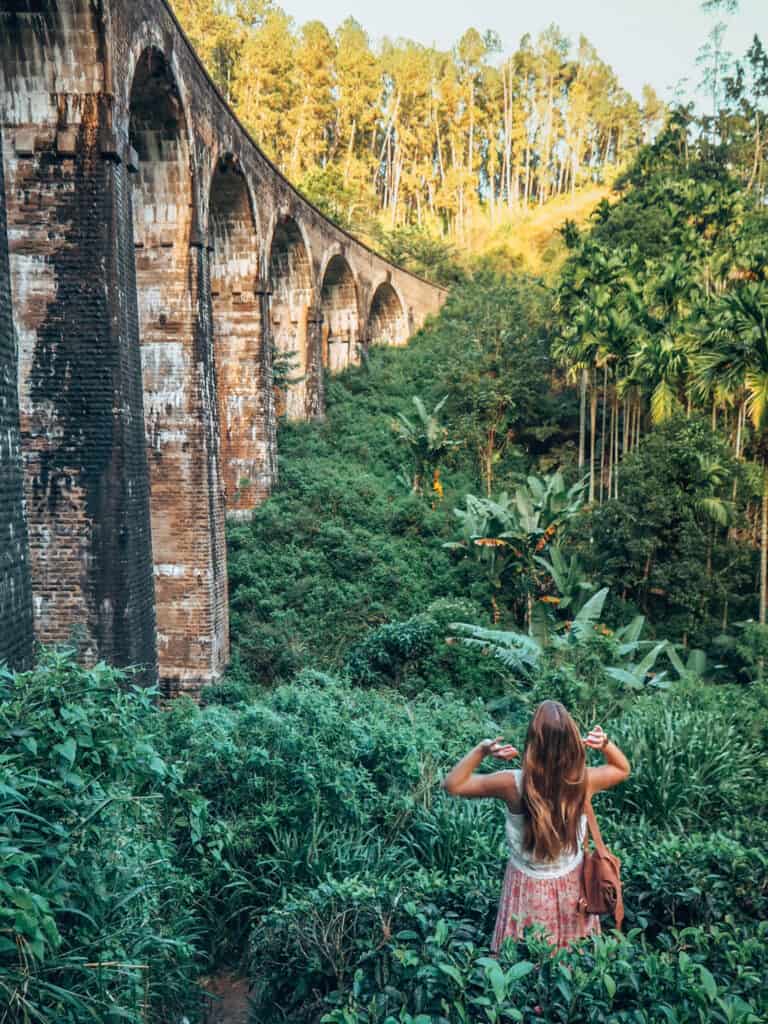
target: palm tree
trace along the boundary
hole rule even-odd
[[[637,288],[629,270],[627,261],[634,253],[615,252],[588,238],[572,255],[564,271],[556,302],[564,327],[561,337],[553,344],[553,356],[580,376],[579,468],[583,468],[585,460],[586,396],[589,389],[590,452],[589,503],[595,501],[597,417],[598,407],[597,370],[603,368],[604,412],[607,402],[608,363],[620,352],[624,353],[634,327],[634,298]],[[605,432],[603,428],[603,450],[606,443]]]
[[[667,329],[653,334],[646,334],[631,357],[630,381],[642,387],[649,396],[651,418],[654,424],[659,424],[671,418],[681,407],[681,399],[685,392],[688,379],[690,349]]]
[[[765,625],[768,606],[768,471],[766,467],[768,448],[763,430],[768,409],[768,282],[747,282],[714,299],[709,310],[710,327],[706,334],[707,347],[696,359],[697,378],[704,387],[716,381],[736,392],[742,387],[746,398],[745,409],[753,424],[764,477],[761,516],[761,541],[759,622]]]

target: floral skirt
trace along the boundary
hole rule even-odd
[[[600,932],[600,920],[598,915],[588,915],[578,911],[577,903],[581,893],[581,865],[561,877],[550,879],[536,879],[520,871],[510,861],[506,870],[498,914],[491,946],[497,952],[505,938],[522,938],[524,929],[531,925],[543,925],[549,934],[551,944],[560,947],[565,947],[575,940]]]

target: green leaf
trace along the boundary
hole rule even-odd
[[[526,976],[535,969],[535,964],[526,960],[515,963],[507,972],[506,977],[509,982],[515,982]]]
[[[616,992],[616,983],[611,975],[607,974],[603,976],[603,981],[608,997],[612,1000]]]
[[[52,749],[57,754],[67,763],[69,767],[72,767],[76,756],[77,746],[74,738],[68,737],[64,742],[54,745]]]
[[[713,976],[709,970],[701,964],[699,967],[702,985],[710,1001],[714,1001],[717,995],[717,984]]]
[[[443,963],[439,963],[437,966],[441,971],[461,986],[463,983],[463,979],[459,970],[454,965]]]
[[[501,1004],[504,1000],[506,996],[506,981],[504,973],[498,963],[493,963],[486,968],[486,975],[491,984],[497,1003]]]

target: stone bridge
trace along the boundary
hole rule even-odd
[[[326,219],[284,179],[254,143],[210,80],[164,0],[0,0],[0,571],[0,658],[21,665],[29,658],[32,619],[35,638],[43,644],[78,639],[84,659],[142,666],[145,679],[160,678],[172,693],[216,678],[228,661],[228,631],[225,515],[247,516],[276,482],[276,419],[322,417],[325,374],[345,366],[371,343],[400,344],[442,304],[444,292],[390,264]]]

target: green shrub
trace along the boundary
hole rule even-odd
[[[328,882],[287,899],[258,922],[252,938],[251,959],[255,1019],[267,1024],[281,1019],[295,1024],[319,1020],[323,1008],[337,1007],[322,1018],[331,1024],[383,1024],[386,1020],[512,1021],[682,1021],[736,1021],[758,1023],[768,1006],[765,988],[759,987],[768,963],[765,923],[750,931],[729,925],[668,930],[662,943],[654,948],[635,929],[625,937],[610,935],[581,943],[577,951],[560,952],[553,956],[534,930],[526,943],[507,943],[499,961],[489,956],[487,940],[493,920],[486,888],[466,878],[454,883],[440,874],[421,872],[372,884],[357,877]]]
[[[349,988],[326,995],[326,1003],[337,1006],[321,1019],[327,1024],[385,1024],[388,1020],[409,1024],[438,1020],[451,1024],[512,1021],[528,1024],[541,1020],[551,1024],[617,1024],[628,1021],[646,1024],[667,1021],[677,1024],[759,1024],[768,1010],[768,997],[763,982],[768,964],[768,925],[760,925],[754,936],[733,927],[687,929],[670,934],[666,949],[654,950],[635,935],[589,939],[576,950],[554,954],[532,935],[527,943],[507,944],[498,958],[492,957],[461,921],[448,921],[414,908],[410,924],[361,958]],[[305,1014],[287,1014],[285,1019],[298,1022],[313,1019]],[[269,1014],[258,1019],[269,1022],[278,1018]]]
[[[365,685],[389,685],[400,686],[405,680],[409,665],[422,659],[434,651],[436,644],[442,641],[436,621],[420,616],[403,622],[387,623],[370,632],[365,638],[350,648],[345,660],[345,669],[353,681]]]
[[[613,830],[618,835],[611,848],[622,858],[626,912],[629,925],[638,925],[655,934],[664,929],[697,924],[713,924],[724,920],[759,921],[768,917],[768,850],[765,845],[746,845],[725,831],[676,835],[635,825]]]
[[[204,909],[211,946],[224,958],[237,958],[253,912],[262,912],[288,886],[315,884],[329,874],[396,871],[400,854],[394,840],[418,812],[432,803],[441,773],[450,757],[456,758],[494,727],[479,703],[469,704],[452,697],[423,696],[409,703],[394,691],[359,690],[318,671],[305,671],[294,684],[279,686],[246,705],[197,707],[187,702],[176,702],[166,717],[167,758],[184,765],[184,783],[204,807],[197,842],[193,842],[186,824],[178,840],[188,872],[198,878],[207,895]]]
[[[194,910],[195,886],[178,868],[175,846],[166,837],[166,796],[178,787],[178,772],[161,757],[153,742],[151,726],[157,715],[148,692],[130,688],[124,675],[102,664],[88,671],[77,666],[68,653],[46,652],[35,670],[15,677],[0,668],[0,1002],[10,1022],[55,1021],[69,1024],[95,1020],[144,1022],[143,1006],[159,1019],[184,1013],[196,1016],[200,1001],[193,981],[201,969],[200,922]]]

